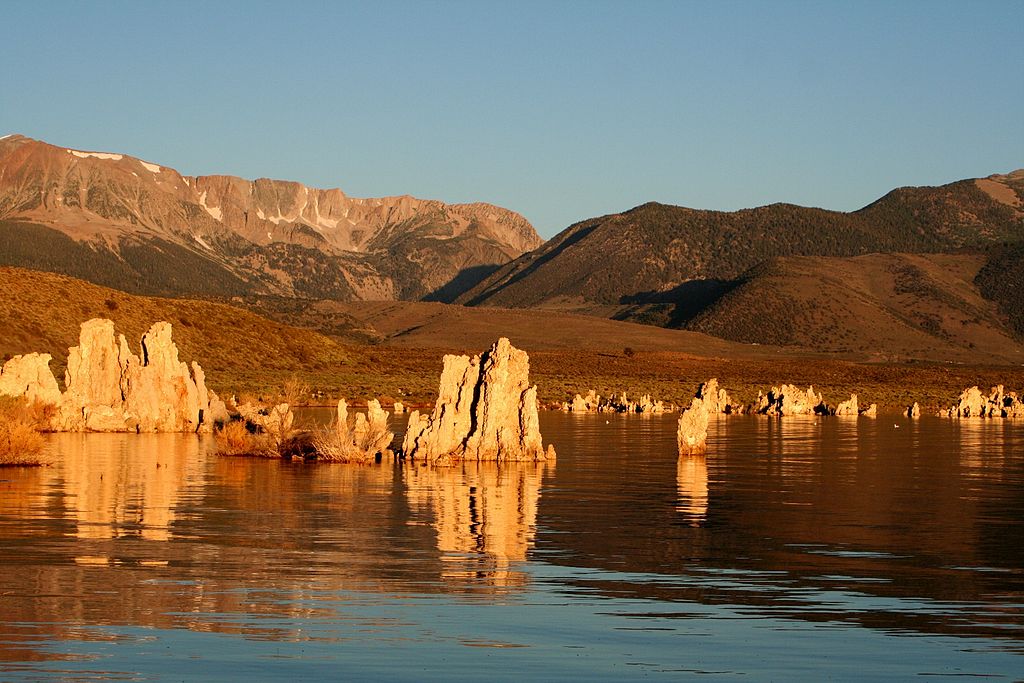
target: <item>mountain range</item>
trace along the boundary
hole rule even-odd
[[[63,273],[132,293],[228,299],[288,324],[315,328],[338,339],[382,340],[374,324],[408,340],[428,338],[403,324],[430,321],[430,345],[471,319],[497,332],[512,314],[466,317],[463,307],[557,311],[694,331],[736,342],[789,347],[861,358],[1020,362],[1024,354],[1024,171],[927,187],[898,188],[858,211],[840,212],[781,203],[726,213],[650,203],[623,212],[578,222],[544,243],[524,217],[487,203],[451,204],[405,196],[363,200],[289,181],[218,176],[184,176],[171,168],[118,153],[81,151],[14,135],[0,138],[0,264]],[[382,308],[347,302],[394,301]],[[614,339],[614,328],[602,329],[603,339]],[[443,302],[427,309],[419,301]]]
[[[118,153],[85,151],[55,146],[16,134],[0,138],[0,263],[62,272],[128,291],[148,294],[233,296],[262,295],[305,298],[354,299],[420,299],[492,269],[542,242],[532,226],[520,214],[488,204],[450,204],[405,196],[370,199],[351,198],[338,189],[323,190],[288,181],[261,179],[252,181],[230,176],[184,176],[173,169]]]
[[[897,189],[859,211],[848,213],[783,204],[731,212],[708,211],[651,203],[620,213],[576,223],[535,249],[504,266],[457,299],[463,304],[520,307],[604,308],[613,315],[636,318],[671,305],[668,323],[684,323],[690,311],[702,309],[707,300],[752,277],[751,269],[779,256],[855,256],[872,253],[949,253],[987,250],[993,246],[1024,241],[1024,170],[1009,175],[962,181],[939,187]]]

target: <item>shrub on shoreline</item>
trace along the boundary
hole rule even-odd
[[[45,409],[37,404],[28,405],[23,399],[0,397],[0,466],[41,466],[49,464],[49,460],[43,456],[44,440],[39,430],[45,423]]]
[[[280,454],[274,441],[268,434],[251,430],[244,420],[235,420],[226,423],[214,433],[217,441],[217,455],[244,457],[279,458]]]

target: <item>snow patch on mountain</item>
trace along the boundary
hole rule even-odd
[[[215,219],[219,221],[222,220],[222,210],[218,207],[209,207],[206,203],[207,191],[204,190],[200,196],[199,201],[200,205]]]
[[[67,149],[67,152],[79,158],[87,158],[92,157],[104,160],[113,160],[118,161],[123,159],[123,155],[119,154],[94,152],[85,152],[77,150]]]

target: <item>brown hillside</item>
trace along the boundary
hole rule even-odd
[[[211,386],[215,388],[248,388],[281,383],[293,373],[333,372],[358,364],[358,359],[339,344],[312,330],[292,328],[231,306],[203,301],[135,296],[64,276],[0,266],[0,358],[36,351],[50,353],[55,360],[50,365],[61,382],[68,348],[77,344],[80,324],[93,317],[109,318],[134,346],[152,323],[163,320],[173,324],[173,335],[184,361],[195,360],[203,366]]]
[[[328,396],[360,401],[375,397],[418,405],[433,400],[445,350],[479,353],[501,334],[510,334],[531,352],[531,375],[544,402],[563,400],[593,387],[604,394],[626,390],[634,395],[645,393],[677,403],[689,400],[698,383],[714,375],[740,400],[753,401],[758,391],[783,381],[813,384],[835,402],[854,391],[892,411],[915,399],[930,409],[949,404],[963,387],[973,384],[1024,387],[1024,371],[1020,367],[937,364],[859,364],[786,350],[714,340],[698,333],[650,328],[579,316],[524,311],[503,321],[501,316],[475,317],[479,312],[432,304],[409,304],[409,310],[387,310],[387,304],[370,304],[363,313],[391,335],[373,331],[384,343],[376,346],[342,345],[314,331],[287,326],[230,306],[199,301],[133,296],[66,277],[12,268],[0,268],[0,359],[33,350],[53,353],[56,367],[65,360],[67,347],[76,342],[80,322],[94,316],[110,317],[134,343],[154,320],[171,321],[183,360],[197,360],[205,367],[211,387],[227,392],[254,391],[273,399],[293,374]],[[411,323],[416,329],[399,335],[393,331]],[[633,343],[635,353],[623,353],[626,341]],[[428,348],[405,346],[414,342]],[[358,327],[366,322],[351,318]],[[676,339],[689,342],[676,347]]]
[[[990,177],[980,184],[970,179],[939,187],[900,188],[858,211],[847,213],[782,204],[731,212],[706,211],[649,203],[626,212],[578,222],[533,251],[504,266],[457,300],[466,304],[511,307],[549,307],[590,312],[619,307],[612,315],[661,325],[681,326],[739,283],[745,272],[774,258],[789,256],[855,256],[872,253],[947,253],[986,250],[996,245],[1024,241],[1024,185],[1020,173]]]
[[[626,346],[638,351],[678,351],[704,356],[740,355],[745,356],[776,356],[780,351],[720,339],[694,331],[654,328],[644,325],[560,312],[523,309],[477,308],[430,302],[321,302],[309,302],[301,314],[293,309],[287,320],[292,323],[314,326],[332,318],[346,321],[347,327],[341,331],[346,341],[360,334],[375,343],[412,348],[429,348],[477,350],[487,347],[498,337],[507,336],[515,345],[528,351],[584,349],[621,352]],[[267,312],[268,317],[278,317],[275,312]]]
[[[966,363],[987,362],[1018,363],[1024,361],[1024,347],[1009,333],[996,305],[983,297],[973,281],[986,258],[972,255],[929,255],[875,254],[851,258],[793,257],[778,259],[750,271],[742,283],[690,323],[692,329],[739,341],[808,348],[838,354],[867,351],[876,360],[940,360]]]

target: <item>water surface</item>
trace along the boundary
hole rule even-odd
[[[635,678],[785,680],[993,677],[1014,680],[1024,675],[1024,426],[1010,421],[724,417],[712,422],[707,457],[675,457],[675,418],[544,413],[541,431],[560,453],[556,464],[474,465],[442,470],[415,466],[306,465],[213,456],[212,438],[176,435],[50,435],[51,469],[0,469],[0,679],[235,680],[295,676],[407,679]]]

